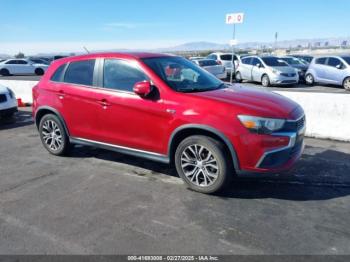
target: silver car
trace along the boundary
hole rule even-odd
[[[350,56],[328,56],[326,57],[320,57],[313,59],[306,74],[305,79],[306,83],[310,85],[317,83],[330,84],[343,86],[345,89],[350,90]]]
[[[217,78],[222,79],[226,79],[227,77],[227,75],[226,68],[222,65],[218,63],[214,60],[210,59],[196,59],[191,61],[193,61],[193,62],[212,74],[216,76]]]
[[[290,66],[285,62],[277,57],[271,56],[265,56],[261,57],[255,56],[249,56],[242,58],[236,73],[236,81],[240,82],[244,80],[259,82],[265,87],[273,85],[293,85],[299,83],[299,76],[297,70]]]

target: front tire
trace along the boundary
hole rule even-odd
[[[39,134],[42,142],[45,148],[52,154],[57,156],[61,156],[66,154],[70,148],[70,144],[69,139],[64,127],[59,118],[55,115],[51,114],[46,114],[48,115],[43,116],[40,122],[39,127]]]
[[[350,91],[350,77],[347,77],[343,82],[343,88],[347,90],[348,91]]]
[[[10,74],[9,70],[7,69],[1,69],[0,71],[0,75],[5,76],[9,76]]]
[[[233,170],[232,163],[225,153],[225,149],[222,143],[212,138],[198,135],[199,136],[192,136],[185,139],[179,144],[175,153],[175,163],[176,169],[180,177],[183,179],[190,189],[202,193],[211,194],[219,191],[229,184],[230,179],[233,175]]]
[[[313,75],[309,73],[309,75],[308,73],[305,77],[305,82],[306,84],[311,86],[314,85],[314,81],[315,83]]]
[[[38,68],[36,69],[35,70],[35,74],[39,76],[44,75],[44,70],[42,68]]]
[[[269,75],[265,75],[263,76],[261,82],[262,80],[262,84],[264,87],[268,87],[272,84],[270,84],[270,80],[268,76]]]

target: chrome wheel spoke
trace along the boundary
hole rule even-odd
[[[181,158],[181,167],[185,175],[189,182],[197,186],[206,187],[211,186],[216,180],[218,178],[219,168],[217,161],[215,157],[211,151],[205,147],[197,144],[193,144],[185,148],[182,153]]]
[[[44,141],[48,148],[54,151],[56,151],[60,149],[63,143],[63,137],[60,129],[57,123],[52,120],[49,120],[45,121],[42,127],[42,133],[41,131],[43,141]]]

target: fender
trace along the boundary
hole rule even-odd
[[[35,121],[37,128],[39,124],[38,121],[38,116],[39,116],[41,111],[50,111],[56,115],[60,120],[69,138],[70,135],[68,134],[70,134],[64,119],[60,113],[55,109],[51,107],[47,106],[42,106],[38,108],[35,114]]]
[[[174,130],[171,135],[169,140],[168,147],[168,155],[170,158],[173,141],[176,135],[180,132],[187,129],[195,129],[202,130],[210,132],[214,134],[222,139],[229,150],[232,158],[234,167],[237,172],[241,171],[240,170],[239,163],[237,156],[237,154],[234,148],[234,147],[228,138],[222,133],[218,130],[210,126],[203,125],[199,124],[187,124],[179,127]]]

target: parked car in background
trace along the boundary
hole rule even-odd
[[[305,63],[310,64],[314,57],[309,55],[290,55],[296,58],[301,59],[301,60],[307,62]]]
[[[195,60],[201,59],[205,59],[205,57],[201,57],[197,56],[199,57],[189,57],[188,59],[192,61]]]
[[[173,163],[179,175],[191,189],[204,193],[213,193],[230,184],[230,180],[235,174],[278,172],[290,169],[301,155],[304,147],[305,118],[303,109],[296,102],[277,94],[234,86],[223,82],[185,58],[163,54],[137,53],[100,53],[62,59],[54,62],[41,80],[33,89],[33,114],[43,146],[53,155],[62,155],[68,152],[71,144],[80,144],[93,146],[165,163]]]
[[[224,53],[216,52],[218,53],[213,53],[207,56],[207,59],[211,59],[216,61],[220,64],[224,66],[226,68],[227,74],[231,74],[232,69],[233,71],[232,54],[230,53]],[[233,58],[233,59],[235,63],[236,69],[238,68],[240,60],[240,58],[238,55],[234,55]]]
[[[263,86],[266,87],[273,85],[293,85],[299,83],[299,76],[297,70],[290,66],[285,62],[279,58],[274,56],[248,56],[243,58],[242,58],[236,73],[236,81],[240,82],[244,80],[252,81],[262,83]]]
[[[350,90],[350,56],[326,56],[320,57],[314,59],[311,63],[305,77],[306,82],[308,85],[312,85],[315,83],[328,84],[339,85],[348,90]]]
[[[29,57],[28,59],[33,63],[38,64],[42,64],[49,65],[50,63],[49,61],[41,58]]]
[[[0,85],[0,118],[11,118],[14,114],[14,113],[18,111],[17,106],[17,101],[15,95],[11,89],[4,86]]]
[[[9,59],[0,63],[0,75],[6,76],[11,75],[31,75],[29,74],[43,75],[49,66],[46,64],[39,64],[35,63],[28,59]]]
[[[201,67],[215,76],[220,79],[226,79],[227,77],[227,73],[225,67],[217,62],[217,61],[210,59],[196,59],[192,61]]]
[[[297,70],[299,75],[299,81],[301,81],[305,82],[305,75],[308,68],[308,64],[305,63],[301,61],[301,59],[290,56],[284,56],[279,58],[281,59],[287,63],[289,65]]]

